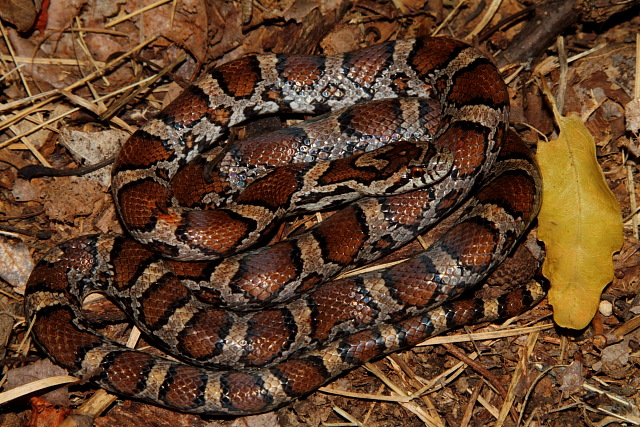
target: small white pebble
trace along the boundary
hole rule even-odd
[[[599,305],[599,311],[603,316],[607,317],[612,315],[613,311],[612,305],[610,301],[602,300]]]

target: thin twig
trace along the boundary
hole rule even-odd
[[[446,350],[455,357],[466,364],[480,374],[499,392],[503,399],[507,400],[507,391],[499,380],[489,371],[486,368],[476,361],[471,359],[457,347],[452,344],[443,344]],[[513,420],[517,420],[518,416],[514,408],[511,408]]]

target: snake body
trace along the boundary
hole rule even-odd
[[[482,280],[505,257],[536,215],[540,200],[540,175],[526,147],[508,131],[509,101],[505,85],[493,64],[476,50],[451,38],[430,38],[388,42],[341,55],[329,56],[261,55],[242,58],[213,68],[127,141],[114,164],[112,186],[116,206],[130,237],[105,235],[79,237],[54,248],[34,269],[27,287],[25,306],[37,342],[55,362],[115,392],[186,412],[239,415],[271,410],[311,391],[341,373],[368,360],[411,345],[451,327],[512,314],[541,297],[540,287],[532,286],[491,301],[449,301]],[[80,311],[83,296],[97,290],[109,294],[151,339],[181,362],[126,348],[95,331]],[[397,249],[471,196],[470,202],[452,227],[426,251],[402,263],[376,271],[335,280],[336,275],[355,266],[364,265]],[[229,127],[259,115],[279,112],[325,114],[284,130],[223,147]],[[351,202],[312,229],[271,245],[254,247],[281,218],[303,212],[333,208]]]

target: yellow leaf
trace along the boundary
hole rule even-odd
[[[597,310],[602,290],[612,280],[614,272],[612,254],[623,245],[623,227],[620,208],[605,180],[604,175],[597,162],[593,138],[579,118],[574,116],[566,117],[557,116],[560,134],[557,140],[538,144],[537,157],[543,177],[543,201],[539,217],[538,238],[545,242],[547,253],[542,272],[550,281],[549,303],[553,306],[555,322],[561,327],[581,329],[587,326]]]

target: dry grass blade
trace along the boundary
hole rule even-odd
[[[28,64],[70,66],[86,66],[95,64],[100,67],[104,67],[105,63],[101,61],[86,61],[70,58],[41,58],[37,57],[35,58],[20,56],[11,57],[13,56],[1,54],[2,60],[9,62],[14,62],[20,64]],[[42,94],[37,94],[33,96],[42,96]]]
[[[100,28],[82,27],[59,28],[53,27],[47,27],[47,30],[53,32],[75,32],[92,33],[105,34],[113,36],[130,38],[129,34],[119,31]]]
[[[132,91],[121,99],[117,100],[110,108],[99,115],[101,120],[105,120],[112,117],[124,106],[131,100],[147,88],[152,85],[162,77],[171,72],[176,67],[186,59],[186,53],[183,52],[170,64],[157,73],[149,79],[145,79],[144,83],[139,85],[136,89]]]
[[[26,131],[7,140],[0,144],[0,149],[14,142],[18,139],[30,134],[44,127],[76,112],[80,110],[80,107],[76,107],[57,116],[55,116]],[[153,78],[153,76],[148,78],[124,87],[101,97],[95,99],[90,102],[93,104],[108,99],[131,88],[145,83]],[[72,100],[79,101],[83,105],[90,105],[82,98],[73,96],[68,98]],[[123,123],[124,129],[132,131],[132,129],[125,123],[121,121],[116,121],[119,123]],[[56,91],[62,96],[63,91]]]
[[[131,18],[147,11],[155,8],[171,1],[176,1],[174,0],[160,0],[156,2],[135,11],[131,13],[117,18],[105,24],[104,28],[109,28],[127,20],[131,19]]]
[[[336,277],[336,280],[357,275],[365,273],[368,273],[384,269],[403,262],[407,260],[405,259],[398,260],[386,263],[378,264],[374,266],[366,266],[352,270],[342,273]]]
[[[461,7],[466,4],[467,0],[462,0],[457,3],[457,4],[452,11],[448,14],[440,25],[433,31],[431,35],[434,36],[438,35],[441,30],[445,25],[451,21],[451,20],[456,14]]]
[[[129,51],[121,55],[109,62],[102,68],[93,72],[63,89],[67,91],[70,91],[101,75],[126,58],[138,52],[142,49],[156,40],[158,36],[155,36],[141,43]],[[58,99],[61,95],[57,90],[56,94],[14,115],[5,122],[0,125],[0,131],[7,129],[11,124],[15,123],[33,112],[38,110],[54,100]],[[6,140],[0,148],[9,144]],[[11,139],[14,141],[19,138],[17,136]]]
[[[15,58],[15,52],[7,34],[4,26],[0,20],[0,32],[1,32],[11,57],[14,58],[14,63],[16,63]],[[26,79],[20,68],[16,71],[18,72],[24,88],[28,95],[28,96],[32,96],[31,92]]]
[[[9,77],[15,72],[19,72],[20,68],[22,68],[24,64],[21,64],[16,67],[12,69],[8,72],[0,76],[0,82]],[[5,58],[0,58],[3,59]],[[3,61],[4,63],[4,60]]]
[[[415,396],[398,396],[378,394],[364,393],[352,392],[345,390],[340,390],[325,386],[318,389],[318,390],[328,394],[338,395],[340,396],[358,399],[371,400],[393,402],[408,402],[412,400]]]
[[[102,104],[102,102],[105,98],[100,97],[93,100],[94,101],[89,101],[84,98],[80,96],[75,95],[65,90],[61,90],[60,93],[64,95],[68,100],[77,105],[97,115],[98,115],[106,109]],[[135,131],[129,125],[120,118],[114,117],[111,121],[121,128],[130,132]]]
[[[94,61],[89,48],[88,47],[85,40],[85,33],[80,31],[75,33],[77,43],[82,51],[89,62],[89,66],[96,70],[100,69],[104,64],[101,65]],[[107,87],[111,85],[105,75],[101,75],[102,80]],[[75,17],[76,27],[80,29],[81,25],[77,16]],[[90,86],[92,93],[94,92]]]
[[[521,359],[512,375],[511,382],[508,389],[507,396],[500,411],[499,416],[495,425],[497,427],[503,426],[516,398],[514,391],[524,372],[524,370],[532,353],[540,332],[532,332],[527,339],[526,345],[521,354]]]
[[[605,395],[610,399],[615,401],[618,403],[628,407],[634,407],[635,405],[624,399],[615,394],[602,390],[589,384],[585,382],[582,386],[582,388],[588,391],[593,392],[600,394]]]
[[[473,413],[473,410],[482,390],[483,386],[483,382],[480,382],[473,391],[467,389],[471,396],[465,408],[465,411],[462,418],[460,427],[466,427],[470,424]]]
[[[630,201],[630,208],[632,213],[631,218],[633,228],[634,238],[639,240],[640,236],[639,230],[640,224],[636,194],[635,189],[636,188],[634,174],[636,167],[636,162],[629,160],[626,155],[624,163],[626,165],[627,179],[626,183]],[[634,90],[633,94],[634,100],[640,99],[640,33],[636,35],[635,69],[634,82]]]
[[[337,427],[340,426],[355,426],[359,427],[363,425],[363,424],[350,414],[346,411],[338,407],[333,406],[333,410],[342,417],[349,421],[349,423],[336,423],[324,424],[327,426]]]
[[[461,334],[446,336],[440,336],[431,338],[417,345],[420,346],[426,346],[437,345],[447,343],[470,342],[477,341],[490,340],[503,338],[520,335],[525,335],[536,332],[553,328],[553,323],[534,326],[487,332],[480,332],[465,334]]]
[[[503,0],[493,0],[489,6],[489,7],[481,20],[477,25],[465,38],[466,40],[470,40],[474,37],[478,35],[489,23],[491,21],[498,10]]]
[[[449,353],[476,371],[492,386],[506,399],[507,393],[503,386],[497,378],[487,369],[482,365],[471,359],[463,352],[459,349],[451,344],[445,344],[444,346]],[[515,417],[515,412],[513,415]]]
[[[412,393],[407,393],[394,383],[376,367],[370,363],[365,366],[377,376],[398,395],[392,395],[370,394],[353,392],[326,387],[321,387],[319,391],[351,398],[363,399],[379,401],[395,402],[400,404],[420,418],[424,422],[428,425],[437,426],[445,426],[444,422],[438,418],[429,414],[421,407],[412,401],[423,396],[426,392],[434,392],[440,390],[448,384],[452,382],[464,372],[466,364],[460,362],[432,379],[420,389]],[[468,356],[474,360],[478,357],[478,353],[473,353]],[[484,402],[490,407],[489,402]],[[499,412],[495,410],[496,414]]]
[[[364,365],[366,369],[377,377],[395,393],[401,396],[407,396],[407,394],[401,387],[397,385],[380,370],[375,364],[371,363],[367,363]]]
[[[0,405],[37,391],[60,385],[79,381],[79,379],[75,377],[67,375],[62,375],[60,376],[55,376],[39,380],[11,389],[11,390],[0,393]]]
[[[564,110],[565,98],[566,94],[567,84],[568,67],[568,63],[564,40],[564,37],[560,36],[557,39],[558,58],[560,69],[560,74],[558,82],[558,86],[556,100],[557,109],[561,114]]]
[[[478,403],[480,403],[494,418],[498,419],[500,411],[493,405],[482,396],[480,396],[482,395],[478,396]]]
[[[13,133],[17,135],[15,138],[10,138],[9,142],[4,143],[0,144],[0,148],[4,147],[4,146],[9,144],[15,140],[19,138],[20,140],[43,165],[47,167],[51,166],[47,160],[42,155],[29,140],[26,136],[28,134],[22,133],[14,126],[10,126],[9,128]],[[4,116],[0,115],[0,119],[4,119]]]
[[[36,100],[59,94],[58,93],[58,89],[54,89],[49,91],[40,93],[32,96],[20,99],[4,104],[0,105],[0,113],[7,111],[9,111],[26,104],[32,103]]]

